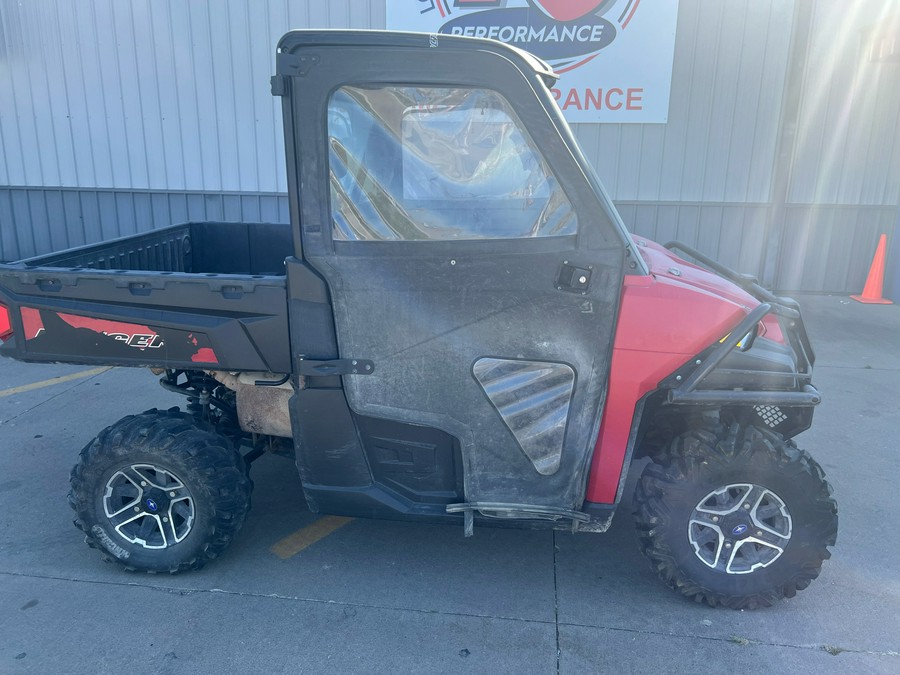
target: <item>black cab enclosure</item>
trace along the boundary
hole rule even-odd
[[[300,229],[294,257],[287,262],[295,372],[303,373],[303,359],[343,359],[345,378],[342,392],[314,382],[297,393],[299,451],[316,448],[315,436],[334,432],[334,417],[320,412],[349,406],[362,428],[378,426],[377,434],[357,436],[351,424],[333,475],[349,487],[369,482],[366,454],[376,467],[397,468],[405,444],[420,442],[418,429],[451,437],[458,443],[466,502],[452,508],[513,517],[581,517],[585,480],[605,395],[619,295],[630,239],[604,192],[597,187],[545,82],[553,74],[534,57],[491,41],[452,38],[441,35],[301,31],[287,34],[279,43],[273,92],[283,97],[289,183],[302,186],[291,195],[292,222]],[[333,316],[334,336],[309,332],[303,328],[324,314]],[[349,453],[358,453],[359,472],[346,471]],[[391,433],[379,419],[393,420]]]

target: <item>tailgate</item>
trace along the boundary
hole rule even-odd
[[[14,336],[0,346],[0,354],[21,360],[188,369],[207,369],[287,373],[291,371],[285,280],[284,276],[208,274],[44,268],[19,265],[0,265],[0,302],[7,307]]]

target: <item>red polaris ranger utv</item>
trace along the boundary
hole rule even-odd
[[[632,461],[650,457],[633,498],[641,549],[667,584],[694,599],[735,608],[763,606],[804,588],[816,577],[836,538],[836,506],[820,466],[789,440],[809,427],[820,395],[810,382],[814,356],[797,305],[677,242],[661,246],[630,235],[580,151],[548,88],[556,76],[532,55],[494,41],[451,36],[364,31],[295,31],[280,40],[271,91],[283,101],[291,225],[195,222],[0,266],[0,354],[23,360],[156,368],[164,387],[187,396],[186,412],[152,410],[120,420],[87,445],[72,473],[70,500],[88,542],[132,570],[176,572],[198,568],[222,552],[239,530],[250,504],[249,462],[268,451],[295,456],[308,506],[314,513],[456,521],[471,535],[475,524],[501,523],[596,533],[608,529]]]

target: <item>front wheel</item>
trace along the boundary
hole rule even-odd
[[[743,609],[770,605],[807,587],[818,575],[837,534],[837,508],[821,467],[804,451],[771,431],[735,424],[719,431],[693,430],[678,437],[665,457],[646,467],[637,486],[635,497],[635,519],[642,551],[665,583],[684,594],[709,605]]]
[[[105,429],[85,447],[71,475],[70,504],[77,514],[76,525],[83,530],[88,544],[107,553],[109,558],[133,571],[174,573],[199,568],[226,548],[241,527],[250,505],[251,483],[244,460],[227,439],[202,428],[188,415],[173,411],[154,411],[127,417]]]

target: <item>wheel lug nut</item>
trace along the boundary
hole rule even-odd
[[[167,517],[163,517],[162,519],[164,523],[167,523],[168,522],[168,518]]]
[[[732,543],[730,542],[726,542],[725,545],[725,547],[730,549],[732,547]]]
[[[742,505],[745,510],[749,510],[751,507],[751,505],[749,503],[746,503]]]
[[[135,505],[134,510],[135,512],[139,512],[140,511],[140,507],[136,506]]]
[[[175,497],[176,495],[177,494],[173,491],[170,491],[169,494],[170,497]]]
[[[140,483],[142,487],[146,487],[147,486],[147,482],[145,481],[141,481],[141,483]]]
[[[758,530],[756,533],[757,538],[758,537],[761,537],[763,533],[761,533],[763,532]]]
[[[719,517],[717,516],[713,516],[712,519],[713,522],[719,522]]]

